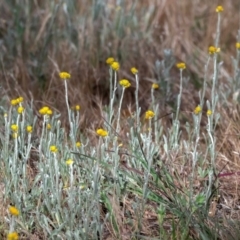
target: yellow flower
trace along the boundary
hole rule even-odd
[[[181,63],[177,63],[176,65],[178,69],[182,70],[186,68],[186,64],[183,62],[179,62]]]
[[[16,232],[10,232],[12,233],[8,233],[7,238],[7,240],[18,240],[19,238],[18,233]]]
[[[220,48],[216,48],[215,46],[210,46],[208,49],[208,51],[210,55],[220,52]]]
[[[77,105],[73,108],[77,111],[81,110],[80,109],[80,105]]]
[[[218,7],[217,5],[216,12],[223,12],[224,9],[223,8],[220,4]]]
[[[81,146],[81,142],[77,141],[79,142],[76,142],[76,147],[80,147]]]
[[[71,75],[67,72],[60,72],[59,75],[61,79],[66,80],[71,78]]]
[[[19,97],[15,100],[19,103],[23,102],[24,98],[23,100],[23,97]]]
[[[13,105],[14,106],[18,104],[18,103],[17,99],[12,99],[11,101],[11,105]]]
[[[122,87],[127,88],[131,86],[131,84],[127,79],[123,79],[119,81],[119,83]]]
[[[207,110],[207,116],[211,116],[212,115],[212,111],[210,110],[211,109]]]
[[[18,130],[18,126],[16,124],[12,124],[11,126],[11,130],[14,132],[17,132]]]
[[[21,105],[20,108],[19,106],[17,110],[19,114],[23,114],[21,113],[25,110],[24,109]]]
[[[49,108],[45,106],[43,107],[39,110],[39,113],[43,115],[47,114],[47,112]]]
[[[52,115],[52,110],[50,109],[48,109],[46,114],[48,115]]]
[[[4,118],[7,118],[8,114],[6,113],[4,113]]]
[[[237,42],[236,45],[236,47],[239,51],[240,49],[240,42]]]
[[[106,130],[99,128],[101,129],[97,129],[96,132],[98,136],[105,137],[109,134],[108,133]]]
[[[152,86],[153,89],[158,89],[159,87],[160,86],[156,83],[153,83]]]
[[[107,58],[106,62],[109,66],[110,65],[114,62],[114,58],[113,57],[108,57],[110,58]]]
[[[55,145],[51,145],[53,146],[50,146],[50,151],[54,153],[56,153],[58,150],[56,146]]]
[[[51,128],[51,124],[48,123],[46,127],[49,131]]]
[[[15,99],[12,99],[11,101],[11,105],[15,106],[16,105],[22,102],[23,102],[23,97],[19,97]]]
[[[52,111],[49,107],[45,106],[43,107],[39,110],[39,113],[42,115],[51,115],[52,113]]]
[[[138,72],[138,71],[134,66],[133,68],[132,66],[131,71],[133,74],[137,74]]]
[[[120,64],[118,62],[114,61],[111,65],[111,66],[114,71],[118,71],[120,67]]]
[[[75,162],[71,159],[67,159],[69,160],[66,160],[66,164],[70,166],[71,165]]]
[[[18,216],[19,215],[19,211],[16,207],[12,206],[10,206],[8,210],[9,210],[10,214],[14,216]]]
[[[198,105],[194,110],[194,112],[197,116],[202,110],[202,109],[200,105]]]
[[[155,113],[153,111],[149,110],[147,111],[146,111],[145,115],[145,119],[149,119],[148,120],[154,117],[155,115]]]
[[[32,133],[32,126],[28,125],[26,128],[26,130],[28,133]]]

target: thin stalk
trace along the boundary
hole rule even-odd
[[[73,128],[71,118],[71,113],[70,108],[68,102],[68,90],[67,85],[67,81],[65,78],[64,82],[65,90],[65,97],[67,108],[68,114],[68,118],[70,129],[70,138],[72,139],[73,143],[75,142],[74,139]]]
[[[180,88],[178,97],[177,106],[176,116],[176,120],[178,120],[180,107],[181,103],[182,89],[183,77],[182,72],[183,74],[183,69],[180,69]]]
[[[114,111],[113,109],[113,105],[115,100],[115,95],[117,87],[117,71],[114,71],[114,86],[112,94],[112,98],[110,100],[110,106],[109,119],[109,123],[111,124]]]
[[[139,114],[139,102],[138,98],[139,86],[139,81],[138,74],[135,74],[136,87],[135,94],[136,107],[136,111],[137,125],[139,128],[139,121],[140,123]]]
[[[121,108],[124,94],[125,90],[125,87],[123,87],[123,88],[120,101],[118,111],[117,121],[117,125],[116,132],[119,133],[120,124],[120,120]]]

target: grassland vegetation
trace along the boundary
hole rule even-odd
[[[240,76],[239,71],[240,49],[240,3],[236,1],[223,1],[222,5],[218,5],[218,1],[158,0],[134,1],[88,0],[64,1],[26,1],[2,0],[0,4],[0,89],[2,97],[0,101],[0,167],[0,238],[9,240],[26,239],[38,240],[43,239],[85,239],[102,240],[119,239],[123,240],[136,239],[239,239],[240,210],[239,183],[240,170],[239,159],[240,154],[239,143],[239,98]]]

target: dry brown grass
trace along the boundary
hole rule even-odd
[[[142,21],[134,27],[125,24],[122,28],[123,32],[120,37],[115,29],[109,30],[116,14],[116,7],[112,1],[106,1],[106,11],[110,13],[108,18],[100,17],[98,22],[93,21],[90,14],[86,15],[91,7],[90,0],[87,5],[77,0],[75,8],[70,10],[73,15],[66,16],[60,6],[57,13],[51,10],[46,2],[33,1],[32,6],[32,11],[18,19],[14,14],[12,9],[4,2],[0,3],[1,14],[1,36],[3,41],[1,45],[2,58],[1,77],[5,86],[4,90],[10,97],[15,96],[22,89],[21,93],[29,97],[29,90],[33,93],[34,99],[47,103],[60,110],[64,104],[63,87],[58,78],[58,70],[66,70],[72,73],[69,96],[71,104],[80,103],[87,118],[93,115],[94,110],[99,108],[96,103],[101,99],[106,103],[108,94],[108,71],[104,60],[109,56],[113,56],[119,59],[122,66],[119,76],[133,79],[129,72],[130,66],[136,66],[140,70],[141,86],[140,91],[146,100],[144,89],[149,88],[149,80],[153,82],[156,78],[153,65],[157,59],[162,60],[163,50],[167,48],[172,49],[177,60],[185,61],[188,66],[188,73],[191,77],[190,83],[197,81],[200,85],[203,72],[203,67],[206,60],[208,46],[214,43],[217,16],[214,12],[215,6],[220,2],[216,1],[155,1],[136,2],[136,15]],[[234,54],[234,46],[239,25],[239,3],[235,1],[221,1],[225,10],[222,16],[222,25],[220,45],[222,50],[221,57],[224,61],[224,77],[227,77],[231,70],[230,56]],[[21,34],[16,32],[15,19],[22,21],[23,28]],[[76,24],[81,15],[89,17],[84,22]],[[130,11],[130,4],[126,2],[126,11]],[[172,77],[176,83],[178,78],[173,72]],[[12,41],[12,50],[7,41]],[[191,99],[193,95],[188,93],[187,98]],[[149,9],[148,13],[143,14],[145,9]],[[68,20],[72,25],[68,26]],[[13,34],[18,35],[13,38]],[[105,40],[100,40],[101,36]]]

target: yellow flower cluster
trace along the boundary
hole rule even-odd
[[[60,78],[64,80],[70,79],[71,77],[71,75],[67,72],[60,72],[59,75]]]
[[[49,107],[45,106],[43,107],[39,110],[39,113],[42,115],[52,115],[52,111]]]
[[[18,126],[16,124],[12,124],[11,126],[11,130],[14,132],[18,132]]]
[[[118,71],[120,67],[120,66],[119,62],[115,61],[116,60],[112,57],[110,57],[106,59],[106,63],[110,66],[111,66],[111,67],[114,71]]]
[[[55,145],[51,145],[53,146],[50,146],[50,151],[54,153],[56,153],[58,150],[56,146]]]
[[[127,88],[131,86],[131,84],[127,79],[123,79],[119,81],[119,83],[122,87]]]
[[[12,99],[11,101],[11,105],[15,106],[16,105],[21,103],[21,101],[22,103],[24,99],[22,98],[24,97],[19,97],[15,99]]]
[[[66,160],[66,164],[69,166],[73,164],[75,162],[71,159],[67,159],[69,160]]]
[[[74,110],[79,111],[81,107],[79,106],[81,105],[76,105],[71,108]]]
[[[145,115],[145,119],[149,120],[150,119],[154,117],[155,115],[155,113],[153,111],[149,110],[147,111],[146,111]]]
[[[197,116],[202,110],[202,109],[200,105],[198,105],[194,110],[194,112]]]
[[[107,58],[106,62],[109,66],[110,65],[114,62],[114,58],[113,57],[108,57],[110,58]]]
[[[118,71],[120,67],[120,65],[117,61],[113,61],[115,62],[112,62],[111,67],[114,71]]]
[[[214,46],[210,46],[208,49],[209,54],[212,55],[216,53],[220,52],[220,48],[218,48]]]
[[[14,216],[18,216],[19,215],[19,211],[16,207],[12,206],[10,206],[8,210],[9,210],[10,214]]]
[[[186,69],[186,64],[183,62],[178,63],[176,64],[177,68],[181,70]]]
[[[207,110],[207,116],[211,116],[212,115],[212,111],[210,110],[211,109]]]
[[[137,74],[138,72],[138,71],[134,66],[133,68],[132,66],[131,71],[133,74]]]
[[[223,12],[224,9],[223,8],[220,4],[218,7],[217,5],[216,12],[219,12],[217,13],[222,12]]]
[[[28,125],[26,128],[26,130],[28,133],[32,133],[32,126]]]
[[[46,127],[49,131],[51,128],[51,124],[49,122],[46,126]]]
[[[97,129],[96,132],[98,136],[104,137],[108,136],[108,132],[105,130],[101,128],[99,129]]]
[[[19,114],[22,114],[24,110],[24,107],[20,106],[19,106],[17,110]]]
[[[237,42],[236,45],[236,47],[239,51],[240,49],[240,42]]]
[[[76,147],[80,147],[81,146],[81,142],[77,141],[79,142],[76,142]]]
[[[152,86],[152,88],[156,90],[157,88],[158,90],[159,86],[157,83],[153,83]]]
[[[12,233],[8,233],[7,238],[7,240],[18,240],[19,238],[18,233],[16,232],[10,232]]]

